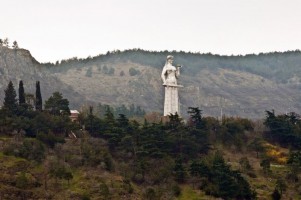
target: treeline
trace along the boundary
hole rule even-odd
[[[69,59],[54,63],[45,63],[45,66],[51,67],[48,70],[53,70],[64,71],[71,67],[80,67],[89,64],[89,65],[96,64],[100,62],[104,62],[117,60],[121,62],[125,62],[130,61],[135,63],[139,63],[142,65],[149,66],[161,69],[164,64],[167,55],[171,54],[175,56],[175,63],[183,65],[186,74],[194,76],[196,74],[202,69],[213,69],[220,68],[245,71],[259,75],[269,79],[272,79],[280,83],[287,83],[287,81],[295,76],[301,77],[300,65],[301,61],[301,54],[300,50],[281,52],[261,53],[257,55],[253,54],[249,54],[244,56],[228,56],[214,55],[210,53],[205,54],[179,51],[162,51],[158,52],[152,51],[147,51],[139,49],[131,49],[133,50],[118,51],[118,50],[110,52],[106,54],[93,57],[88,57],[84,59],[80,59],[76,57]]]
[[[1,39],[0,37],[0,46],[10,47],[9,40],[8,38]],[[19,49],[19,45],[18,45],[17,41],[14,41],[11,47],[14,49]]]
[[[144,109],[143,109],[139,106],[132,104],[128,106],[123,105],[115,107],[113,107],[109,105],[101,103],[96,106],[95,115],[100,117],[101,118],[105,117],[105,113],[109,110],[113,113],[114,116],[119,116],[119,114],[121,114],[127,116],[128,118],[137,117],[144,117],[146,113]]]
[[[43,103],[41,94],[40,83],[38,80],[36,83],[36,94],[26,94],[23,84],[23,81],[19,81],[18,98],[13,83],[10,81],[6,89],[5,90],[5,94],[3,106],[0,111],[0,133],[3,134],[15,132],[19,134],[22,132],[23,135],[30,137],[35,137],[39,134],[40,135],[56,135],[62,138],[64,138],[68,131],[72,129],[73,126],[69,118],[70,111],[69,106],[69,101],[63,98],[62,94],[58,92],[54,92],[51,97],[45,101],[45,105],[43,109]]]

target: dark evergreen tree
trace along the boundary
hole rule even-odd
[[[280,200],[281,199],[281,195],[279,191],[275,188],[275,189],[272,194],[273,195],[271,195],[273,200]]]
[[[20,80],[19,85],[19,105],[25,104],[25,95],[24,91],[23,82],[24,81]]]
[[[10,81],[6,89],[5,90],[4,104],[4,108],[5,108],[14,114],[16,114],[17,110],[17,105],[16,92],[14,88],[13,83]]]
[[[64,114],[70,114],[69,103],[68,99],[64,99],[61,93],[57,92],[54,92],[51,97],[47,100],[45,102],[45,109],[49,110],[51,114],[55,115],[59,115],[61,111]]]
[[[117,122],[119,126],[123,128],[127,128],[129,125],[129,121],[125,115],[123,114],[119,114],[119,118],[117,118]]]
[[[115,124],[115,118],[113,112],[112,112],[110,107],[107,107],[105,112],[105,116],[104,120],[108,127],[112,128]]]
[[[36,83],[36,97],[35,106],[36,110],[41,111],[42,109],[42,97],[40,87],[40,83],[38,80]]]
[[[190,116],[192,122],[195,127],[195,128],[200,129],[205,127],[205,124],[203,120],[202,119],[202,110],[201,110],[197,107],[189,107],[188,114],[189,112]]]
[[[182,158],[177,159],[175,161],[175,165],[174,169],[176,181],[180,183],[183,183],[185,181],[185,177],[186,173],[185,169],[183,165],[183,161]]]

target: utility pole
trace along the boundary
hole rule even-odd
[[[225,100],[225,98],[221,96],[220,97],[220,116],[221,122],[222,124],[223,116],[223,104]]]

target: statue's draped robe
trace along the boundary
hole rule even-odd
[[[165,92],[164,109],[164,116],[169,116],[167,115],[179,113],[179,108],[178,91],[178,87],[169,86],[165,86]]]
[[[175,114],[178,113],[179,115],[179,100],[178,93],[177,76],[179,76],[179,70],[178,70],[173,66],[170,64],[168,64],[164,66],[161,77],[164,83],[165,89],[164,111],[164,116],[167,116],[171,114]]]

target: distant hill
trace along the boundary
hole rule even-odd
[[[220,116],[221,112],[226,115],[239,116],[254,118],[262,117],[266,109],[274,109],[279,112],[301,111],[300,99],[301,55],[300,51],[266,53],[266,54],[240,56],[226,56],[181,52],[151,52],[138,49],[123,51],[116,51],[101,55],[84,59],[73,58],[61,61],[55,64],[49,63],[40,64],[31,57],[27,50],[14,50],[0,47],[0,71],[6,79],[1,80],[0,95],[3,100],[3,92],[9,80],[13,78],[15,82],[22,78],[25,84],[27,79],[32,82],[38,79],[45,85],[45,96],[49,95],[50,91],[60,90],[70,101],[75,107],[85,103],[119,105],[129,105],[133,103],[148,111],[154,111],[161,112],[163,108],[163,86],[159,77],[167,55],[172,54],[175,58],[175,64],[183,65],[180,82],[184,87],[180,92],[181,111],[184,116],[189,106],[197,106],[201,108],[205,115]],[[8,57],[11,62],[4,62]],[[12,71],[7,69],[15,67]]]
[[[4,92],[10,80],[13,82],[16,91],[18,91],[18,85],[20,80],[23,80],[25,91],[27,93],[35,94],[35,85],[36,81],[40,81],[42,95],[43,101],[49,98],[49,97],[53,92],[58,91],[62,92],[69,100],[70,98],[71,107],[76,107],[80,106],[84,98],[71,87],[61,81],[56,77],[52,75],[45,71],[42,65],[32,57],[29,51],[24,49],[10,49],[4,46],[0,46],[0,77],[1,75],[0,84],[0,102],[3,102],[4,96]]]

